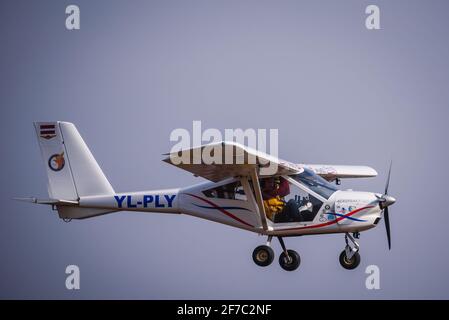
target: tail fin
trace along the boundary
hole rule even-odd
[[[114,190],[100,168],[89,149],[78,132],[75,126],[70,122],[39,122],[35,123],[36,132],[40,148],[46,169],[48,178],[48,190],[50,198],[68,200],[77,200],[81,197],[91,195],[103,195],[114,194]]]

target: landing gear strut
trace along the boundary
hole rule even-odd
[[[345,234],[345,239],[346,245],[345,250],[342,251],[339,258],[339,261],[343,268],[350,270],[354,269],[359,265],[361,260],[359,252],[359,245],[352,236],[348,233]],[[355,235],[358,240],[358,235],[357,233],[353,235]]]

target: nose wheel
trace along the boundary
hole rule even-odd
[[[342,251],[339,257],[339,261],[342,267],[348,270],[352,270],[358,267],[361,261],[361,258],[359,252],[359,245],[355,240],[350,234],[346,233],[345,235],[345,239],[346,245],[345,250]],[[356,235],[357,237],[358,239],[358,235]]]
[[[296,251],[292,250],[287,250],[284,242],[282,237],[277,237],[280,243],[283,251],[280,255],[279,259],[279,263],[282,268],[287,271],[294,271],[299,267],[300,263],[300,256]],[[255,248],[252,256],[253,260],[258,266],[265,267],[269,265],[273,262],[274,258],[274,252],[270,245],[271,245],[272,236],[268,236],[268,240],[266,245],[262,245]]]
[[[350,270],[354,269],[359,265],[361,260],[360,255],[357,251],[351,258],[348,258],[346,254],[346,250],[343,250],[340,255],[339,260],[340,263],[342,267],[348,270]]]

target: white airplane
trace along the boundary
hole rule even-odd
[[[346,245],[339,258],[340,264],[346,269],[355,269],[360,262],[358,239],[361,232],[375,227],[383,216],[385,221],[389,249],[391,246],[388,207],[397,201],[388,194],[391,164],[384,194],[379,193],[339,190],[332,182],[339,184],[340,179],[347,178],[373,177],[378,175],[374,169],[364,166],[320,165],[293,164],[233,142],[223,142],[218,144],[202,146],[169,155],[164,161],[204,178],[209,181],[183,188],[119,193],[115,192],[73,124],[59,121],[35,123],[35,129],[48,177],[48,187],[49,199],[21,198],[15,199],[34,203],[50,205],[64,221],[89,218],[120,211],[133,211],[186,214],[254,232],[268,237],[266,244],[256,247],[252,256],[255,263],[260,266],[270,266],[275,256],[270,244],[273,236],[277,237],[283,250],[279,258],[280,267],[288,271],[296,270],[300,264],[300,257],[297,252],[286,248],[283,237],[319,234],[344,233]],[[200,156],[205,149],[228,154],[231,150],[232,161],[225,161],[208,164]],[[262,169],[271,166],[276,170],[265,176]],[[190,164],[180,161],[184,155],[190,156]]]

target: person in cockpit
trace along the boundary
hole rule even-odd
[[[281,177],[270,177],[262,180],[262,185],[261,189],[264,206],[266,214],[269,219],[274,222],[276,219],[276,215],[279,215],[283,210],[285,206],[285,202],[284,197],[288,195],[290,192],[288,181]]]

